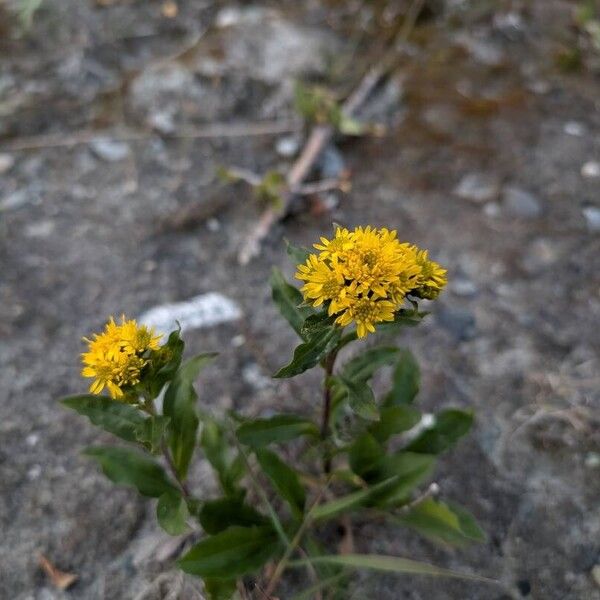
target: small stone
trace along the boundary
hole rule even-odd
[[[587,161],[581,168],[581,173],[583,177],[588,178],[596,178],[600,177],[600,162],[594,161]]]
[[[276,143],[276,151],[279,155],[283,157],[288,158],[292,157],[296,155],[299,149],[300,145],[300,140],[295,136],[286,136],[278,139]]]
[[[600,454],[593,452],[589,452],[586,456],[584,464],[587,468],[594,469],[600,467]]]
[[[450,289],[455,295],[463,297],[472,297],[477,294],[478,290],[477,286],[470,280],[465,278],[456,278],[451,281],[450,285]]]
[[[183,331],[195,329],[212,327],[222,323],[238,320],[242,315],[240,307],[232,300],[217,292],[210,292],[190,299],[187,301],[160,305],[149,310],[139,317],[139,321],[144,324],[155,328],[159,333],[166,334],[180,326]]]
[[[584,135],[586,131],[585,125],[579,122],[575,121],[570,121],[564,124],[564,132],[569,135],[580,137]]]
[[[447,306],[443,306],[435,312],[436,320],[441,327],[445,329],[454,337],[456,341],[467,341],[474,338],[476,334],[476,324],[474,316],[471,312],[461,308],[452,308]]]
[[[587,223],[587,225],[590,231],[596,232],[600,231],[600,208],[591,206],[590,206],[583,209],[582,212]]]
[[[37,479],[38,479],[42,472],[42,467],[38,464],[34,464],[27,472],[27,476],[29,480],[33,481]]]
[[[148,124],[157,132],[167,135],[174,133],[176,129],[176,125],[172,113],[169,111],[156,111],[148,115]]]
[[[27,436],[25,441],[28,446],[33,447],[38,443],[39,439],[39,435],[35,433],[32,433]]]
[[[483,203],[491,201],[497,198],[499,191],[499,185],[496,179],[488,175],[481,173],[471,173],[464,176],[454,190],[454,194],[460,198],[468,200],[477,203]]]
[[[45,220],[34,223],[31,223],[26,226],[24,232],[26,237],[30,237],[41,238],[47,237],[52,234],[55,228],[55,223],[51,220]]]
[[[238,334],[231,339],[231,344],[234,348],[238,348],[242,346],[246,343],[246,339],[244,335],[240,334]]]
[[[483,211],[485,215],[490,218],[495,218],[499,217],[501,212],[500,205],[496,202],[488,202],[484,207]]]
[[[538,217],[542,214],[542,206],[538,198],[529,192],[515,186],[508,186],[504,189],[503,200],[504,206],[509,214],[526,219],[532,219]]]
[[[346,168],[344,158],[343,156],[336,146],[329,144],[321,154],[318,163],[322,179],[336,179],[341,177]]]
[[[219,220],[213,217],[207,220],[206,225],[208,230],[213,233],[218,232],[221,228],[221,224]]]
[[[19,189],[0,200],[0,210],[12,210],[20,208],[25,205],[31,201],[31,197],[27,189]]]
[[[105,138],[99,138],[91,142],[91,150],[97,157],[107,162],[116,162],[124,159],[130,154],[130,148],[126,143]]]
[[[0,153],[0,174],[4,174],[8,172],[15,164],[15,160],[13,156],[7,153]]]
[[[505,60],[505,55],[503,49],[498,45],[490,40],[483,37],[476,37],[466,33],[462,33],[457,36],[457,43],[468,51],[475,60],[484,65],[491,67],[497,67],[502,65]]]

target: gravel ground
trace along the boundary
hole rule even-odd
[[[294,341],[270,304],[267,278],[274,264],[292,273],[283,253],[282,236],[304,245],[330,230],[331,223],[390,225],[449,267],[450,287],[425,325],[404,336],[423,366],[422,405],[429,410],[448,404],[474,408],[478,417],[475,431],[441,465],[436,479],[446,497],[462,502],[480,521],[490,537],[485,545],[457,551],[439,549],[408,532],[358,525],[359,549],[394,553],[498,578],[507,591],[470,583],[360,575],[353,584],[353,598],[600,600],[600,430],[599,403],[600,59],[587,34],[573,25],[573,3],[556,0],[521,2],[435,2],[405,48],[396,73],[369,100],[362,116],[388,125],[384,136],[337,141],[320,164],[325,174],[342,159],[352,174],[353,189],[343,196],[322,198],[274,229],[259,258],[244,268],[237,263],[237,249],[261,210],[246,188],[222,188],[215,173],[222,164],[260,171],[287,166],[296,141],[282,135],[199,138],[193,133],[215,122],[230,124],[289,119],[294,78],[325,79],[346,92],[378,47],[371,2],[246,3],[237,7],[211,1],[181,2],[175,18],[162,16],[160,2],[47,0],[36,15],[32,29],[21,36],[5,11],[0,14],[0,528],[0,597],[15,600],[200,598],[199,584],[169,569],[174,545],[154,526],[153,504],[109,483],[79,453],[84,445],[109,439],[57,405],[56,398],[85,388],[77,373],[82,336],[100,327],[108,314],[139,315],[154,306],[219,291],[242,307],[243,319],[187,333],[189,352],[219,350],[222,358],[202,378],[201,402],[216,409],[232,407],[256,414],[274,407],[310,409],[315,402],[299,383],[269,381]],[[38,567],[39,553],[79,578],[67,593],[55,590]],[[212,488],[202,463],[193,476],[197,490]],[[94,131],[78,144],[51,146],[79,132]],[[394,2],[379,18],[383,34],[394,19]],[[209,219],[188,219],[192,205],[202,207]]]

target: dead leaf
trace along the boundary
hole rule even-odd
[[[74,574],[61,571],[54,566],[44,555],[40,554],[38,558],[39,565],[49,578],[55,587],[61,590],[66,590],[77,580],[78,576]]]

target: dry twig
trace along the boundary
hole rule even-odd
[[[263,212],[259,220],[242,245],[238,255],[238,262],[243,265],[247,264],[260,253],[261,242],[266,238],[274,224],[287,215],[294,196],[294,190],[299,188],[309,173],[321,152],[333,135],[334,127],[328,123],[314,126],[300,155],[286,177],[288,190],[284,197],[283,207],[279,208],[270,207]],[[392,66],[396,56],[398,44],[407,40],[423,7],[425,0],[414,0],[408,10],[404,24],[397,37],[393,40],[390,50],[376,66],[372,66],[364,76],[355,90],[342,105],[341,110],[348,117],[352,117],[366,100],[376,86]]]

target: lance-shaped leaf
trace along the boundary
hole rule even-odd
[[[311,253],[310,249],[300,246],[296,246],[291,243],[287,240],[285,240],[286,246],[286,252],[292,261],[297,265],[305,263]]]
[[[274,268],[270,278],[270,283],[272,290],[272,297],[281,314],[288,322],[300,337],[302,337],[301,332],[305,319],[314,312],[310,307],[305,306],[301,306],[303,302],[303,297],[301,293],[298,289],[287,282],[279,269]]]
[[[236,433],[238,439],[241,443],[255,448],[265,446],[271,443],[277,443],[289,441],[298,437],[305,435],[319,437],[319,428],[311,421],[301,416],[281,414],[268,418],[251,421],[246,422],[239,426]]]
[[[279,494],[289,505],[294,516],[299,518],[303,515],[306,499],[305,492],[295,471],[280,459],[278,455],[267,449],[257,449],[255,452],[258,462],[264,472],[271,481]]]
[[[333,325],[329,325],[326,327],[317,329],[313,334],[305,333],[305,328],[301,332],[302,336],[307,340],[295,348],[291,362],[287,365],[281,368],[274,376],[276,378],[289,378],[304,372],[317,364],[332,350],[336,347],[341,335],[341,329]]]
[[[315,556],[308,559],[303,559],[291,562],[290,567],[304,567],[309,563],[317,565],[322,564],[336,565],[342,567],[360,569],[366,569],[384,572],[457,578],[482,582],[498,585],[497,581],[471,574],[458,572],[418,561],[393,556],[379,555],[347,554],[343,555]]]
[[[185,532],[188,528],[186,523],[189,513],[186,502],[179,492],[175,491],[163,493],[159,498],[156,510],[158,523],[169,535],[179,535]]]
[[[225,494],[231,496],[236,495],[238,491],[237,484],[242,477],[245,471],[244,462],[232,448],[227,438],[227,435],[222,426],[215,420],[208,416],[204,416],[200,444],[208,461],[216,472],[222,489]]]
[[[175,487],[169,480],[161,466],[152,459],[138,451],[126,448],[97,446],[86,449],[84,455],[91,457],[99,463],[105,475],[115,483],[136,487],[140,494],[151,497],[159,497],[165,493],[177,491]]]
[[[311,513],[314,520],[327,520],[335,517],[341,514],[358,508],[370,505],[373,498],[382,493],[394,488],[398,482],[399,477],[395,476],[389,479],[368,487],[324,503],[312,509]]]
[[[409,406],[402,405],[386,407],[380,409],[380,420],[374,423],[369,426],[369,431],[374,438],[380,443],[384,443],[392,436],[409,430],[419,423],[421,416],[417,410]]]
[[[180,478],[185,479],[196,443],[196,438],[199,421],[195,405],[197,397],[193,384],[201,369],[217,355],[213,353],[199,355],[189,360],[178,369],[166,392],[163,407],[164,415],[170,418],[169,435],[169,442],[176,470]]]
[[[414,507],[405,515],[398,516],[395,521],[410,527],[434,541],[460,546],[473,542],[485,542],[485,534],[478,525],[472,515],[463,508],[453,504],[447,504],[431,498],[427,498]]]
[[[381,481],[388,481],[390,477],[396,476],[396,483],[373,495],[371,499],[373,504],[382,507],[389,507],[401,505],[410,500],[411,493],[431,475],[435,466],[435,457],[430,455],[407,452],[400,452],[384,456],[372,466],[369,472],[364,474],[365,479],[370,482]]]
[[[395,347],[375,347],[366,350],[349,360],[343,367],[341,371],[342,375],[346,378],[358,381],[367,381],[372,378],[375,372],[380,368],[387,365],[391,365],[395,363],[401,350]]]
[[[161,415],[154,415],[145,419],[143,423],[136,429],[136,433],[137,441],[141,443],[146,449],[152,453],[159,453],[161,450],[162,441],[166,431],[170,419]]]
[[[379,443],[373,435],[368,432],[365,432],[357,438],[350,448],[348,455],[350,466],[353,472],[361,477],[370,472],[376,463],[381,460],[385,453],[383,446]]]
[[[251,507],[245,504],[241,496],[227,497],[205,502],[202,506],[198,514],[198,519],[203,528],[206,533],[215,535],[231,526],[240,526],[245,527],[267,525],[270,521]]]
[[[281,547],[276,533],[269,527],[242,527],[234,526],[206,539],[202,540],[177,562],[184,572],[207,578],[230,579],[254,572],[264,565],[270,558],[280,551]]]
[[[389,333],[395,333],[406,327],[414,327],[420,324],[420,323],[429,313],[426,311],[419,311],[418,308],[413,309],[401,309],[395,313],[393,322],[385,322],[378,325],[378,329],[382,332]]]
[[[392,388],[385,398],[384,403],[385,406],[396,406],[404,404],[411,404],[419,391],[420,375],[419,366],[411,352],[407,350],[402,350],[393,373],[392,382]]]
[[[474,418],[472,411],[465,411],[457,409],[449,409],[441,412],[435,417],[435,421],[431,428],[424,431],[405,448],[412,452],[431,454],[440,454],[455,445],[457,441],[469,431],[473,423]]]
[[[354,413],[366,420],[375,421],[379,421],[379,411],[372,390],[366,381],[349,379],[341,375],[329,378],[328,384],[332,386],[337,401],[342,401],[346,398],[350,407]]]
[[[232,600],[237,589],[237,583],[235,579],[217,579],[203,578],[205,593],[207,596],[208,600]]]
[[[165,384],[172,379],[180,366],[184,349],[184,343],[180,336],[180,330],[176,330],[171,332],[166,343],[160,348],[152,353],[151,365],[156,365],[154,371],[150,373],[148,377],[149,381],[148,385],[150,394],[152,398],[156,397],[160,392]]]
[[[87,417],[95,425],[129,442],[137,442],[137,430],[145,423],[145,418],[138,409],[128,404],[111,399],[107,397],[87,394],[64,398],[61,402],[66,406]]]

